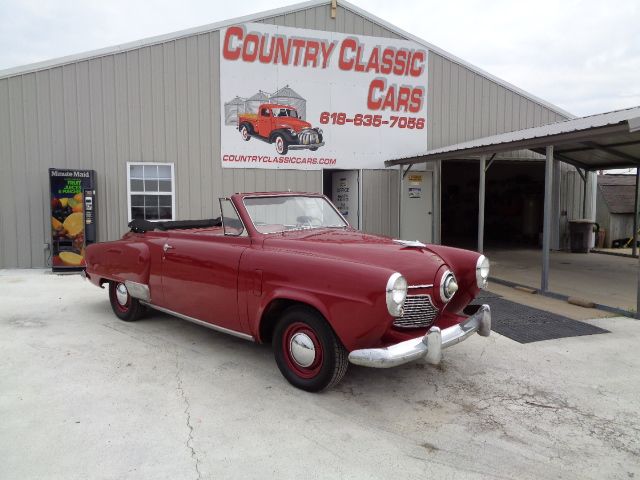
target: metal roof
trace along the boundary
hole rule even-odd
[[[256,93],[248,98],[247,101],[259,101],[266,102],[269,100],[269,96],[264,92],[260,90]]]
[[[275,93],[271,94],[271,98],[278,97],[282,97],[293,98],[302,100],[306,100],[302,97],[296,92],[288,85],[286,85],[275,92]]]
[[[477,139],[428,151],[414,156],[386,161],[385,166],[406,165],[436,160],[457,159],[527,149],[543,155],[547,146],[553,145],[555,158],[587,170],[633,167],[640,165],[640,106],[632,108],[567,120],[550,124]]]
[[[598,175],[597,179],[597,183],[603,198],[609,209],[610,213],[615,214],[633,214],[635,209],[635,191],[636,175],[612,175]]]
[[[225,105],[244,105],[246,101],[247,100],[241,97],[237,96],[235,98],[228,102],[225,102]]]
[[[0,70],[0,79],[21,75],[77,62],[106,56],[164,43],[191,36],[219,30],[231,25],[254,22],[319,6],[331,4],[331,0],[311,0],[308,1],[205,25],[108,47],[11,68]],[[429,50],[498,84],[565,117],[574,118],[573,114],[513,85],[414,35],[344,0],[339,0],[339,6],[359,15],[404,38],[415,42],[425,47]]]

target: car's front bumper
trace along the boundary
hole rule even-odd
[[[291,144],[287,147],[292,150],[297,149],[302,149],[317,148],[321,147],[325,145],[325,142],[318,142],[320,143],[300,144]]]
[[[450,327],[443,330],[437,327],[431,327],[426,335],[399,343],[383,348],[361,349],[352,351],[349,355],[349,361],[354,364],[364,366],[379,368],[390,368],[422,358],[432,364],[439,364],[442,357],[442,350],[462,341],[476,332],[482,336],[489,336],[491,329],[491,315],[489,305],[484,305],[479,307],[477,311],[459,324]]]

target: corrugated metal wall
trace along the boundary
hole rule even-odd
[[[429,149],[436,148],[496,134],[562,121],[566,117],[539,104],[435,53],[430,52],[429,63],[428,116],[427,120]],[[554,179],[555,189],[560,191],[560,200],[555,202],[558,224],[557,229],[554,234],[554,246],[562,248],[566,244],[568,236],[568,219],[575,218],[561,215],[562,211],[569,211],[572,216],[575,209],[579,206],[581,218],[582,190],[574,189],[575,177],[581,180],[574,167],[561,162],[558,179]],[[526,150],[502,155],[498,158],[521,159],[541,159],[542,157]],[[589,185],[589,192],[593,193],[594,185]],[[438,215],[439,205],[435,205],[436,215]],[[591,219],[591,212],[589,208],[587,217]],[[438,240],[437,227],[434,238]]]
[[[429,84],[427,101],[428,109],[427,125],[429,148],[432,149],[473,139],[555,122],[565,118],[541,105],[435,53],[430,51],[428,78]]]
[[[362,170],[362,198],[363,210],[362,222],[364,231],[398,237],[398,221],[400,192],[399,171],[395,170]]]
[[[181,218],[215,217],[218,197],[237,191],[284,190],[320,191],[322,187],[321,171],[241,169],[222,169],[220,164],[219,67],[219,31],[213,31],[28,73],[0,79],[0,227],[2,234],[0,245],[0,267],[40,267],[47,263],[43,244],[49,241],[48,167],[69,167],[95,169],[98,173],[98,228],[100,240],[115,239],[127,230],[126,162],[171,162],[175,164],[176,182],[176,217]],[[491,134],[554,121],[559,115],[431,51],[429,60],[428,111],[428,135],[430,148]],[[363,172],[363,224],[364,230],[397,236],[399,176],[396,170]],[[336,19],[331,19],[328,4],[263,19],[265,23],[295,27],[394,38],[401,36],[339,5]]]
[[[47,173],[48,167],[69,167],[95,169],[98,173],[98,228],[100,240],[116,239],[127,230],[126,162],[174,162],[176,177],[176,214],[178,218],[201,218],[217,216],[217,197],[239,191],[300,190],[322,191],[321,172],[292,170],[222,169],[220,164],[219,85],[219,32],[215,31],[0,80],[0,227],[2,234],[0,245],[0,267],[40,267],[46,264],[44,245],[50,234]],[[330,9],[327,5],[266,19],[267,23],[296,27],[389,37],[397,35],[341,7],[336,20],[330,19]],[[384,233],[389,229],[375,220],[373,228]]]

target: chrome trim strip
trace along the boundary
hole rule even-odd
[[[476,313],[464,320],[459,324],[442,330],[437,327],[431,327],[426,335],[395,344],[384,348],[361,349],[352,351],[348,357],[350,362],[357,365],[378,368],[390,368],[422,358],[428,363],[436,365],[441,362],[442,350],[462,341],[476,332],[481,336],[489,336],[491,329],[491,314],[489,305],[485,305],[479,307]]]
[[[123,283],[131,296],[140,300],[146,302],[150,301],[150,291],[148,285],[127,280]]]
[[[416,289],[431,288],[435,285],[432,284],[424,284],[420,285],[411,285],[406,288],[410,289]]]
[[[245,340],[254,341],[254,337],[245,333],[239,332],[219,326],[185,315],[179,313],[165,308],[154,305],[148,302],[142,301],[141,303],[154,309],[177,317],[190,322],[198,325],[203,326],[216,331],[234,336]]]

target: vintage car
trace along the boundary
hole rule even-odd
[[[274,104],[262,104],[258,110],[258,114],[245,113],[238,116],[238,128],[244,141],[249,141],[252,137],[275,145],[276,152],[281,155],[287,154],[289,149],[309,149],[313,151],[324,145],[323,138],[323,131],[319,128],[312,128],[311,124],[299,118],[297,111],[293,106]]]
[[[271,342],[279,370],[292,385],[308,391],[318,391],[336,384],[345,375],[348,363],[384,369],[420,359],[435,365],[441,361],[442,350],[463,340],[475,332],[487,337],[492,327],[488,305],[468,305],[486,285],[490,266],[486,257],[473,251],[367,234],[353,229],[326,197],[316,193],[241,193],[220,199],[220,219],[152,223],[144,220],[130,222],[131,231],[120,240],[89,245],[86,250],[86,277],[97,286],[108,286],[111,305],[116,316],[125,321],[135,321],[149,307],[213,329],[256,342]]]

